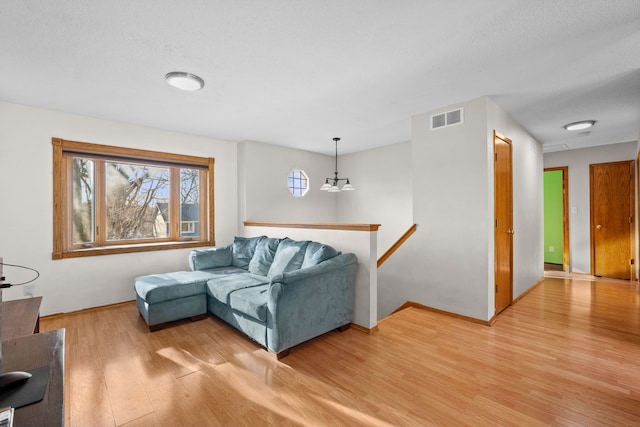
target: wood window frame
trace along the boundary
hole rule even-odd
[[[209,158],[168,153],[65,140],[60,138],[52,138],[53,154],[53,246],[52,259],[59,259],[103,255],[141,252],[210,246],[215,246],[214,219],[214,158]],[[206,228],[200,238],[190,237],[182,239],[157,241],[148,241],[142,240],[110,245],[104,243],[100,246],[78,248],[71,245],[71,196],[70,192],[71,182],[70,171],[64,158],[68,153],[85,154],[89,157],[100,157],[114,161],[142,162],[173,167],[195,167],[205,170],[206,185],[200,185],[201,215],[202,220],[200,226]],[[180,218],[178,204],[171,207],[173,218]],[[101,200],[96,200],[97,215],[104,211]],[[171,191],[176,191],[175,186],[179,186],[178,180],[173,179]]]

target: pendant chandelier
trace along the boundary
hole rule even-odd
[[[347,191],[351,191],[356,190],[351,184],[348,178],[339,178],[338,174],[337,161],[337,144],[340,139],[341,138],[332,138],[335,142],[335,167],[334,178],[325,178],[325,183],[321,186],[320,190],[324,191],[333,192]],[[347,181],[342,187],[337,186],[340,181]]]

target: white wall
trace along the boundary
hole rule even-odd
[[[239,209],[239,224],[246,220],[284,222],[336,222],[336,198],[319,189],[325,178],[333,175],[334,163],[333,157],[311,152],[251,141],[245,141],[238,144]],[[294,168],[304,169],[310,180],[310,190],[304,197],[298,198],[292,196],[287,187],[287,179],[289,172]]]
[[[629,160],[635,160],[637,151],[637,142],[627,142],[618,144],[556,152],[544,154],[544,168],[568,166],[569,186],[569,203],[570,271],[580,273],[590,274],[591,270],[590,261],[590,218],[589,165],[593,164]]]
[[[488,271],[494,267],[489,265],[488,242],[493,240],[488,217],[492,217],[493,203],[489,198],[489,184],[490,171],[488,167],[489,146],[487,141],[486,102],[483,97],[465,103],[418,115],[413,117],[412,156],[414,176],[413,193],[414,218],[419,227],[413,238],[416,248],[414,264],[423,274],[418,283],[411,284],[411,293],[415,295],[411,300],[428,306],[480,319],[488,319],[487,307],[482,301],[487,301]],[[460,107],[464,107],[464,124],[430,131],[429,121],[432,114]]]
[[[413,223],[411,148],[411,142],[404,142],[338,157],[340,176],[348,177],[357,190],[338,193],[328,193],[337,198],[338,204],[337,222],[350,223],[382,224],[378,232],[378,255],[381,255],[402,236]]]
[[[414,221],[419,225],[417,231],[395,255],[379,269],[379,316],[384,316],[405,302],[409,301],[482,320],[488,320],[494,315],[493,162],[493,129],[513,140],[514,202],[514,297],[518,296],[536,283],[543,275],[542,242],[542,154],[539,144],[489,98],[482,97],[470,101],[422,114],[413,117],[412,155]],[[465,120],[463,124],[431,131],[429,127],[430,115],[463,106]]]
[[[191,135],[148,128],[13,104],[0,102],[0,254],[6,263],[25,265],[40,270],[41,276],[35,283],[35,294],[43,296],[41,315],[66,312],[134,299],[133,278],[145,274],[188,269],[187,250],[173,250],[57,260],[52,261],[52,137],[87,142],[215,158],[215,237],[217,242],[230,242],[238,230],[237,215],[237,148],[235,143]],[[29,274],[7,268],[5,274],[9,280],[14,282],[29,278]],[[5,291],[3,296],[7,299],[22,298],[22,288],[16,287]]]

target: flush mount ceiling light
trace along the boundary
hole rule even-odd
[[[326,178],[325,183],[321,186],[320,190],[324,191],[333,192],[348,191],[352,191],[356,189],[350,182],[348,178],[338,178],[337,161],[337,144],[340,138],[332,138],[335,142],[335,167],[334,178]],[[338,187],[338,183],[341,181],[347,181],[342,187]]]
[[[563,126],[564,129],[569,131],[586,129],[594,125],[597,122],[594,120],[583,120],[585,121],[580,121],[567,124]]]
[[[165,78],[167,83],[172,86],[182,90],[189,91],[196,91],[202,89],[204,86],[204,80],[198,76],[190,73],[184,72],[171,72],[166,74]]]

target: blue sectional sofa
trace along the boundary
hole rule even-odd
[[[348,327],[353,319],[354,286],[357,258],[352,253],[342,254],[330,246],[311,241],[298,241],[261,236],[250,238],[236,237],[232,245],[191,251],[189,258],[191,270],[136,277],[134,285],[138,309],[151,331],[164,327],[167,322],[187,318],[197,319],[206,316],[207,312],[214,314],[279,356],[285,355],[291,347],[334,329]]]

